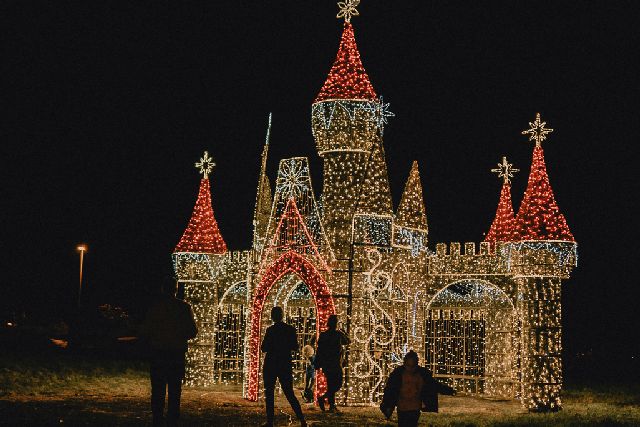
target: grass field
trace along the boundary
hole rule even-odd
[[[146,367],[142,362],[101,360],[65,354],[46,352],[27,356],[0,356],[0,425],[14,426],[85,425],[147,425],[150,421],[148,398],[149,388]],[[529,414],[515,401],[494,401],[469,397],[440,397],[441,413],[422,415],[420,425],[447,426],[510,426],[514,425],[553,426],[579,426],[640,425],[640,386],[572,386],[568,384],[564,396],[564,410],[551,414]],[[189,389],[183,393],[183,425],[243,426],[259,425],[264,422],[262,405],[242,400],[237,388],[220,387],[213,389]],[[311,426],[377,426],[396,425],[387,423],[376,408],[344,408],[341,415],[324,414],[310,405],[304,408]],[[277,425],[289,425],[291,411],[285,400],[280,398],[277,402]]]

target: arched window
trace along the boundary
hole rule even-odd
[[[497,287],[487,282],[476,280],[463,280],[450,284],[435,295],[427,307],[425,316],[426,344],[426,364],[436,378],[441,378],[460,392],[500,397],[514,397],[516,350],[514,329],[516,321],[513,304],[507,295]]]
[[[217,308],[216,321],[213,364],[214,368],[214,379],[215,383],[232,384],[242,384],[244,349],[244,341],[246,322],[247,286],[245,282],[239,282],[227,289],[221,298]]]

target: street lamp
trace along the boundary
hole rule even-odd
[[[88,249],[86,245],[84,244],[79,244],[76,249],[80,254],[80,260],[79,281],[78,306],[79,307],[80,307],[81,295],[82,286],[83,270],[83,264],[84,254],[87,250]]]

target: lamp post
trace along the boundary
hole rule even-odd
[[[80,254],[80,260],[79,281],[78,303],[78,307],[80,307],[81,297],[82,286],[83,270],[83,264],[84,254],[87,250],[88,249],[86,245],[85,244],[81,244],[77,246],[77,250]]]

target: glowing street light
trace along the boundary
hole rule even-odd
[[[80,254],[80,260],[79,281],[78,306],[79,307],[80,307],[81,295],[82,286],[83,270],[83,264],[84,254],[88,249],[87,245],[83,244],[79,244],[76,249]]]

